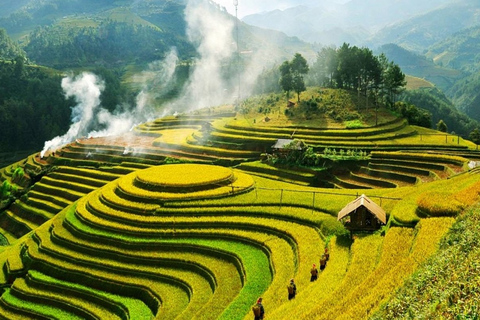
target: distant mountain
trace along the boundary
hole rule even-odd
[[[3,0],[1,1],[0,2],[0,18],[3,17],[7,17],[11,14],[24,7],[30,3],[34,2],[30,0]]]
[[[453,102],[458,109],[477,121],[480,121],[480,73],[475,73],[456,82],[446,93]]]
[[[480,71],[480,61],[479,57],[480,47],[480,25],[457,32],[453,34],[446,39],[429,47],[425,55],[439,65],[472,73]]]
[[[453,102],[457,108],[476,120],[480,120],[480,61],[479,57],[480,47],[480,26],[475,27],[469,28],[453,34],[446,39],[431,46],[425,54],[427,58],[431,60],[438,66],[461,71],[465,75],[444,91]]]
[[[422,1],[412,0],[401,1],[393,0],[353,0],[343,4],[338,4],[332,1],[323,1],[312,7],[302,6],[293,7],[283,11],[278,10],[244,17],[243,21],[252,25],[284,32],[288,35],[297,36],[305,41],[316,42],[326,45],[334,44],[338,45],[344,42],[362,46],[377,31],[388,25],[405,20],[430,11],[454,0],[426,0]]]
[[[434,44],[445,39],[451,35],[461,30],[480,24],[480,2],[476,0],[458,0],[429,12],[395,24],[386,27],[378,32],[369,40],[369,44],[372,46],[388,43],[394,43],[413,51],[422,52]]]
[[[450,68],[440,66],[436,64],[431,60],[422,55],[409,51],[395,44],[388,44],[382,46],[375,51],[377,54],[384,53],[388,58],[398,64],[404,73],[427,80],[435,84],[436,86],[445,91],[452,87],[458,80],[466,76],[464,72]]]
[[[454,132],[462,136],[467,137],[471,131],[479,126],[479,122],[458,110],[447,96],[435,87],[433,88],[423,88],[415,90],[409,90],[400,95],[400,100],[413,104],[416,106],[429,111],[432,115],[432,124],[435,126],[441,119],[447,124],[449,132]]]

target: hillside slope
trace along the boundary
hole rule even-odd
[[[448,90],[458,80],[466,76],[465,72],[445,66],[438,65],[433,61],[423,55],[415,53],[400,46],[395,44],[385,44],[378,48],[375,52],[383,53],[391,60],[398,64],[404,73],[421,78],[423,78],[433,83],[442,90]]]
[[[471,27],[476,25],[480,22],[478,14],[480,9],[480,5],[477,1],[471,0],[462,0],[458,1],[453,1],[444,5],[439,8],[404,21],[388,26],[381,30],[370,40],[370,44],[376,46],[392,42],[412,51],[419,52],[426,50],[430,46],[463,29]]]
[[[119,67],[135,64],[145,65],[150,62],[164,58],[167,52],[174,46],[181,60],[188,60],[198,55],[196,44],[192,44],[187,33],[187,17],[184,12],[188,1],[157,0],[153,1],[86,1],[69,0],[65,1],[50,0],[42,2],[33,1],[0,19],[0,26],[6,29],[14,39],[21,41],[29,58],[39,64],[58,68],[87,67],[102,65],[109,67]],[[273,57],[279,59],[286,57],[298,51],[305,52],[312,51],[310,47],[298,39],[288,37],[278,32],[272,32],[239,24],[239,40],[242,51],[270,51],[264,56],[265,61]],[[202,1],[230,23],[234,24],[234,17],[222,11],[222,8],[208,1]]]
[[[479,285],[479,273],[478,262],[480,258],[480,253],[476,244],[480,230],[480,214],[479,207],[475,206],[460,217],[440,244],[439,252],[422,266],[391,299],[372,319],[395,319],[409,317],[413,314],[420,318],[458,318],[473,319],[478,316],[479,309],[478,305]]]

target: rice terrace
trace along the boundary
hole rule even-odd
[[[480,320],[480,118],[479,1],[466,0],[405,1],[389,0],[322,0],[243,1],[219,0],[3,0],[0,9],[0,319],[245,320],[419,319]]]
[[[0,313],[3,318],[117,319],[250,319],[252,305],[261,295],[269,319],[350,319],[367,318],[375,314],[438,249],[440,242],[463,210],[477,202],[480,193],[479,170],[470,168],[480,158],[475,145],[459,137],[409,125],[405,120],[382,109],[376,125],[369,125],[375,117],[374,109],[366,111],[364,128],[346,129],[327,118],[307,120],[302,127],[279,112],[266,121],[264,115],[250,111],[236,112],[234,106],[223,106],[160,119],[140,125],[132,132],[119,137],[80,139],[44,156],[36,153],[1,170],[3,184],[27,191],[0,215],[0,225],[3,236]],[[349,233],[348,224],[337,220],[337,212],[363,193],[386,211],[388,222],[377,231]],[[301,140],[320,155],[310,169],[276,165],[267,159],[273,156],[288,157],[301,151],[290,146]],[[311,264],[318,264],[325,247],[331,257],[316,281],[310,282]],[[286,286],[291,277],[295,279],[298,290],[295,300],[287,301]],[[285,150],[272,148],[280,138],[290,141]],[[313,120],[327,126],[313,127]],[[449,308],[439,303],[437,308]]]

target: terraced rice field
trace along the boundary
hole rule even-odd
[[[100,316],[106,309],[98,303],[107,304],[102,297],[115,293],[125,298],[133,296],[140,297],[139,303],[147,307],[137,309],[144,313],[148,307],[151,317],[158,317],[191,319],[195,317],[232,319],[232,315],[248,314],[251,302],[262,293],[271,300],[272,306],[283,302],[274,293],[288,280],[317,259],[316,246],[324,241],[318,229],[300,220],[275,219],[271,216],[262,217],[262,209],[250,212],[240,209],[230,211],[227,217],[214,208],[166,209],[163,204],[167,201],[232,197],[250,191],[254,182],[248,175],[221,167],[185,164],[161,166],[132,173],[90,194],[38,229],[25,243],[23,265],[29,270],[27,276],[14,281],[8,297],[4,301],[4,309],[13,314],[21,299],[22,313],[37,312],[47,316],[53,307],[80,318],[90,314]],[[29,280],[33,273],[41,284],[47,277],[50,282],[70,287],[94,286],[93,293],[84,287],[86,297],[78,297],[77,290],[72,290],[72,297],[60,296],[47,286],[41,285],[41,292],[36,286],[36,282]],[[26,291],[54,302],[45,310],[34,307],[39,298],[31,300]],[[189,177],[189,185],[185,186],[185,179],[180,179],[184,173]],[[99,301],[87,301],[90,295],[95,295]],[[98,292],[106,286],[114,292]],[[128,310],[130,317],[136,318],[132,310]],[[192,175],[194,169],[204,174]],[[305,280],[299,280],[299,284],[306,284]],[[307,209],[303,215],[311,214]],[[179,181],[184,188],[179,189]],[[150,200],[145,204],[145,196]],[[334,219],[324,214],[327,219]]]
[[[299,128],[246,127],[223,117],[198,116],[187,119],[160,119],[140,126],[133,132],[122,137],[78,140],[42,160],[34,156],[0,171],[3,181],[12,181],[13,172],[18,165],[40,175],[27,193],[0,214],[0,231],[11,245],[2,247],[0,283],[4,290],[0,298],[0,317],[12,319],[251,319],[251,305],[262,295],[268,319],[365,319],[371,316],[416,269],[419,265],[435,252],[437,244],[453,223],[462,206],[435,207],[431,199],[440,195],[452,203],[474,203],[479,197],[478,170],[467,171],[467,162],[478,155],[465,143],[458,146],[412,142],[417,129],[398,119],[375,128],[354,130]],[[257,160],[279,137],[291,137],[292,133],[318,148],[323,146],[380,148],[363,161],[327,176],[312,170],[268,165]],[[367,192],[372,199],[378,199],[390,219],[388,226],[375,234],[355,234],[353,239],[335,215],[360,192]],[[330,259],[316,282],[310,282],[310,268],[318,263],[325,246],[330,250]],[[289,302],[286,287],[291,278],[295,278],[298,289],[297,298]],[[328,183],[333,189],[317,188]]]

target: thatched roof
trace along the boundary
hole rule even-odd
[[[386,213],[383,209],[370,199],[363,194],[356,199],[345,206],[338,214],[338,221],[345,217],[349,215],[353,212],[359,208],[363,206],[364,207],[375,216],[383,223],[386,223]]]
[[[300,140],[292,139],[278,139],[275,145],[272,146],[273,149],[285,149],[288,145],[290,150],[302,150],[305,146],[304,142]]]

